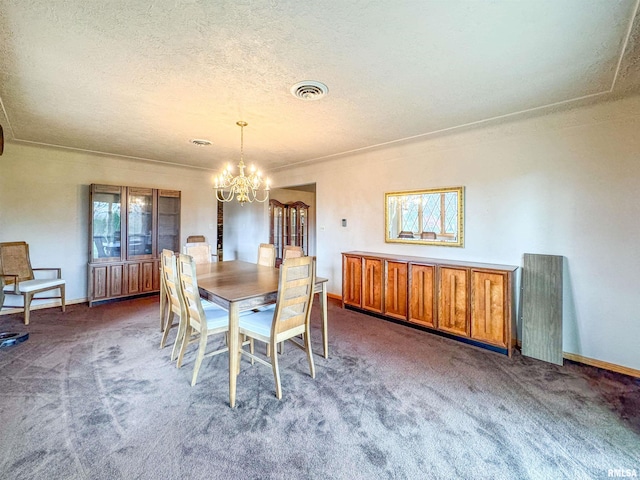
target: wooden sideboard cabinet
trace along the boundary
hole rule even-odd
[[[180,245],[180,191],[93,184],[90,189],[89,255],[88,272],[88,298],[90,307],[101,301],[156,292],[160,290],[159,259],[162,249],[166,248],[178,252]]]
[[[488,347],[510,355],[515,344],[514,282],[513,277],[518,267],[514,266],[478,263],[366,252],[354,251],[343,253],[343,306],[413,325],[473,344]]]

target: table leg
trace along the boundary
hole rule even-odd
[[[235,408],[236,386],[236,382],[239,363],[239,311],[237,303],[234,302],[230,304],[229,313],[229,333],[228,337],[229,345],[229,389],[230,407]]]
[[[324,353],[324,357],[328,359],[328,343],[327,320],[327,282],[322,282],[322,290],[320,296],[322,311],[322,332]]]

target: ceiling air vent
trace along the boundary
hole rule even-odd
[[[328,87],[323,83],[315,81],[304,81],[295,84],[291,88],[291,92],[294,97],[307,101],[317,100],[325,96],[328,92]]]
[[[189,141],[196,146],[208,146],[212,144],[212,142],[208,140],[204,139],[193,139]]]

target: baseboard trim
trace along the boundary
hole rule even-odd
[[[567,352],[563,352],[563,358],[572,361],[576,362],[622,374],[635,377],[640,378],[640,370],[611,363]],[[517,346],[521,349],[522,344],[521,340],[517,340]]]
[[[640,370],[635,369],[587,357],[566,352],[563,352],[563,358],[572,361],[592,366],[599,368],[634,377],[640,378]]]
[[[333,299],[342,301],[342,296],[340,295],[335,294],[331,293],[327,293],[327,297]]]

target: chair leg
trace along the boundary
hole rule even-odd
[[[186,323],[184,333],[182,339],[182,346],[181,346],[176,365],[176,368],[180,368],[182,364],[184,354],[192,334],[192,327],[188,322],[184,322]]]
[[[33,297],[33,293],[25,293],[24,296],[24,324],[28,326],[30,319],[30,305]]]
[[[164,325],[164,331],[162,336],[160,345],[160,349],[164,348],[168,335],[169,332],[173,324],[174,314],[173,310],[170,310],[169,315],[168,314],[166,323]],[[176,339],[176,344],[178,340],[179,339]]]
[[[310,374],[312,378],[315,378],[315,369],[312,352],[311,345],[311,337],[310,332],[307,332],[307,333],[303,335],[304,339],[305,347],[310,368]]]
[[[276,397],[280,400],[282,396],[280,378],[278,364],[278,360],[277,347],[275,343],[272,346],[272,350],[274,353],[271,360],[271,363],[274,376],[276,389]]]
[[[207,342],[207,337],[206,333],[201,332],[200,335],[201,335],[199,344],[199,348],[197,354],[194,367],[193,375],[191,385],[194,386],[197,380],[197,376],[205,353]]]
[[[170,359],[173,361],[176,359],[181,347],[185,332],[186,327],[182,317],[180,317],[177,334],[172,351]]]
[[[165,319],[166,300],[166,296],[164,292],[161,287],[160,302],[160,331],[163,332],[166,324]]]
[[[61,308],[62,312],[65,312],[66,311],[65,300],[65,285],[62,285],[60,288],[61,302]]]

